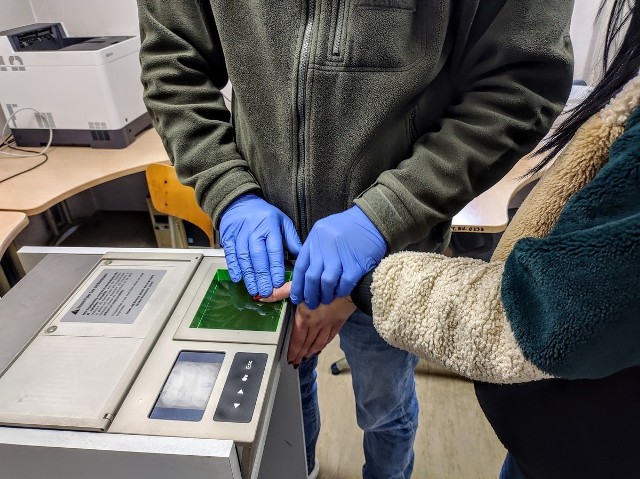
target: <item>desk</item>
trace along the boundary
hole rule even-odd
[[[16,268],[18,273],[24,274],[15,254],[15,248],[11,245],[16,236],[28,225],[28,218],[24,213],[11,211],[0,211],[0,258],[4,255],[5,251],[9,252],[12,262]],[[2,268],[0,266],[0,294],[3,295],[9,290],[9,282]]]
[[[540,173],[522,178],[534,166],[540,161],[540,156],[531,155],[523,158],[497,183],[491,188],[471,201],[452,220],[452,232],[491,233],[499,233],[505,230],[509,221],[508,213],[509,205],[513,197],[526,186],[539,178]]]
[[[17,235],[28,225],[28,218],[24,213],[12,211],[0,211],[0,257],[3,255]]]
[[[169,161],[160,138],[154,129],[150,129],[139,135],[131,145],[123,149],[95,149],[84,147],[53,147],[47,153],[49,158],[47,162],[31,171],[0,184],[0,210],[20,211],[30,216],[42,213],[58,203],[78,193],[105,182],[138,172],[144,171],[149,164]],[[1,157],[0,162],[0,180],[10,176],[42,161],[42,157],[28,158],[9,158]]]

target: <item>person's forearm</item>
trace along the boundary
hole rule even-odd
[[[190,4],[157,0],[138,0],[141,37],[142,42],[140,56],[144,89],[144,100],[181,182],[195,188],[197,199],[205,211],[211,215],[217,225],[222,209],[242,193],[259,190],[246,162],[238,153],[229,114],[220,90],[227,82],[227,75],[215,25],[208,2],[200,0]]]
[[[501,278],[504,262],[487,263],[467,258],[448,258],[437,254],[415,253],[398,253],[385,259],[376,270],[372,287],[374,325],[382,337],[391,344],[442,365],[456,373],[475,380],[496,383],[517,383],[551,377],[526,358],[514,336],[509,322],[504,313],[500,295]]]

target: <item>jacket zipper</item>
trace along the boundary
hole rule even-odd
[[[307,232],[307,228],[305,188],[305,134],[306,120],[305,115],[306,85],[310,53],[311,36],[312,32],[315,13],[315,0],[309,0],[308,5],[306,23],[299,58],[297,93],[298,127],[298,155],[297,186],[298,199],[300,219],[300,227],[302,235],[306,236]]]
[[[237,108],[236,105],[236,99],[234,91],[232,89],[231,96],[231,124],[234,129],[234,133],[235,135],[235,130],[237,126],[236,113]]]
[[[341,42],[344,24],[344,16],[345,6],[344,4],[346,0],[338,0],[338,6],[334,37],[332,53],[333,56],[338,57],[341,55]]]
[[[412,144],[416,142],[418,138],[418,135],[415,123],[416,113],[415,109],[411,112],[409,120],[409,131],[411,142]]]

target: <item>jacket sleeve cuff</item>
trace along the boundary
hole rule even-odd
[[[351,294],[351,298],[355,306],[361,311],[372,317],[372,303],[371,286],[373,279],[373,275],[374,269],[365,274],[356,285]]]
[[[238,197],[243,194],[252,193],[261,194],[261,189],[250,172],[245,169],[237,168],[228,173],[205,192],[200,202],[204,211],[211,216],[214,228],[218,229],[221,217],[224,210]]]
[[[408,210],[390,188],[378,183],[369,188],[359,197],[354,200],[355,204],[360,207],[380,232],[387,243],[390,252],[398,252],[421,238],[412,238],[410,232],[418,230],[418,226]]]

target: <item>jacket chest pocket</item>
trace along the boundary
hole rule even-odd
[[[423,9],[417,0],[335,0],[332,15],[333,24],[332,36],[329,40],[328,59],[346,66],[379,69],[397,69],[407,67],[419,59],[425,48],[426,38],[426,28]]]

